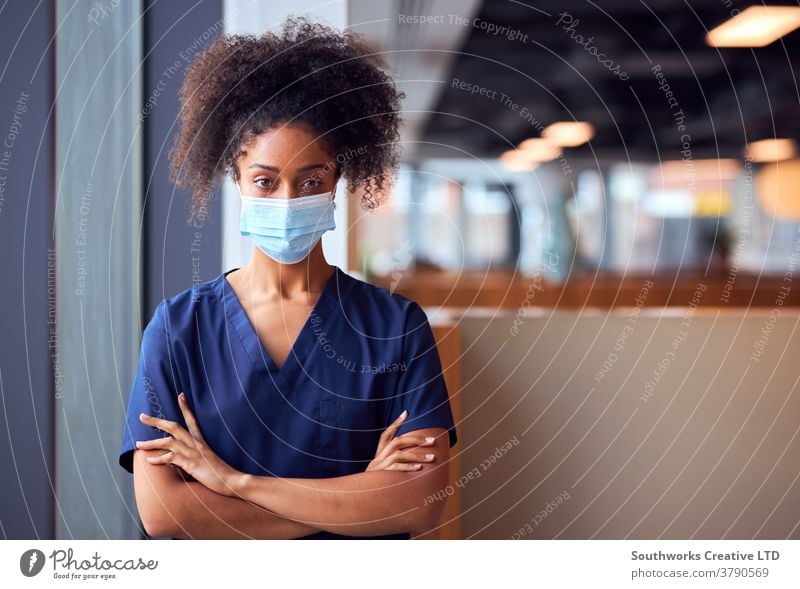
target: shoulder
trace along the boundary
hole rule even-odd
[[[340,275],[344,277],[345,284],[344,288],[340,287],[341,299],[349,303],[351,310],[359,310],[363,312],[378,313],[383,319],[393,322],[400,321],[404,322],[418,320],[425,315],[419,304],[405,296],[388,290],[380,286],[366,282],[354,276],[345,273],[341,270]]]
[[[432,338],[432,330],[426,314],[417,302],[407,297],[349,275],[345,275],[349,285],[339,293],[342,307],[348,326],[356,333],[381,342],[383,346],[397,345],[404,348],[415,345],[415,341],[424,346],[429,345]]]
[[[156,327],[162,328],[169,333],[179,331],[183,328],[191,325],[197,312],[203,310],[208,310],[217,301],[218,294],[224,274],[220,275],[208,281],[196,283],[191,287],[162,300],[157,306],[147,328]]]

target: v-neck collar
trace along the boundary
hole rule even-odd
[[[227,275],[239,268],[232,269],[220,276],[218,295],[223,304],[226,316],[256,369],[263,372],[277,388],[284,389],[294,382],[297,371],[301,369],[304,363],[312,360],[318,346],[313,344],[314,334],[312,327],[312,317],[319,317],[325,326],[326,330],[330,329],[329,321],[340,315],[328,313],[335,307],[337,301],[342,300],[349,284],[349,276],[334,264],[334,270],[326,282],[312,310],[309,314],[295,340],[283,365],[279,368],[262,344],[241,303],[227,280]]]

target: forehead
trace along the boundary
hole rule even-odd
[[[273,127],[246,142],[243,146],[245,153],[242,157],[243,162],[258,162],[263,164],[293,167],[300,167],[313,160],[323,163],[332,157],[325,142],[310,130],[303,126],[295,125]]]

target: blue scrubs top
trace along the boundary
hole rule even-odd
[[[176,397],[183,390],[208,444],[223,460],[240,471],[262,476],[328,478],[363,472],[374,457],[381,432],[406,408],[410,413],[396,435],[423,428],[446,427],[451,448],[458,441],[438,352],[427,317],[417,302],[354,278],[336,266],[280,370],[268,355],[225,276],[198,285],[160,303],[143,333],[138,368],[130,395],[119,459],[120,466],[133,473],[132,456],[136,441],[164,437],[165,433],[139,422],[141,412],[185,424]],[[306,539],[351,538],[321,531]],[[375,538],[410,538],[408,533]]]

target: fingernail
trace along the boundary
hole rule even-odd
[[[426,442],[431,443],[435,441],[435,438],[433,437],[427,437],[425,438]]]
[[[431,460],[436,456],[433,454],[426,454],[425,456],[427,460]]]
[[[407,410],[403,410],[403,411],[400,415],[400,417],[405,417],[407,414]]]
[[[136,441],[135,445],[138,447],[141,445],[141,441]]]
[[[415,469],[419,469],[423,466],[420,464],[415,464],[414,467]]]

